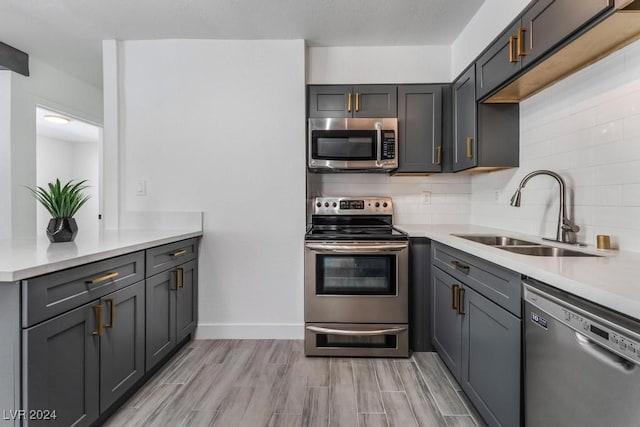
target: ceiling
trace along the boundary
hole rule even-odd
[[[102,64],[101,41],[106,39],[129,40],[174,39],[305,39],[310,46],[390,46],[413,45],[450,45],[480,7],[485,0],[192,0],[1,0],[0,5],[0,40],[98,87],[102,87]]]
[[[100,135],[100,128],[96,126],[76,119],[68,115],[57,112],[51,111],[41,107],[36,107],[36,132],[38,136],[44,136],[60,140],[85,143],[98,143]],[[62,116],[69,118],[70,122],[66,124],[59,124],[46,121],[43,117],[48,114]]]

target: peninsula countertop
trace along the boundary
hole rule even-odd
[[[26,239],[12,239],[0,240],[0,282],[11,282],[125,254],[169,243],[194,237],[202,236],[202,231],[194,229],[170,230],[128,230],[108,230],[95,235],[78,235],[74,242],[62,243],[50,243],[46,236]]]
[[[412,237],[425,237],[484,259],[601,305],[640,320],[640,285],[636,280],[640,267],[640,253],[610,250],[599,250],[592,246],[581,248],[543,240],[539,237],[493,228],[461,224],[463,225],[396,225],[396,227],[406,232]],[[598,255],[600,257],[554,257],[534,256],[517,254],[455,236],[457,234],[480,234],[509,236],[551,246],[566,247],[576,250]]]

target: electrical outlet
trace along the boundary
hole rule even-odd
[[[429,191],[423,191],[422,194],[422,200],[424,204],[431,204],[431,192]]]
[[[147,194],[147,188],[145,179],[140,181],[138,181],[136,185],[136,196],[146,196]]]

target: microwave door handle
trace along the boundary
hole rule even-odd
[[[380,122],[376,122],[375,125],[377,137],[376,141],[377,153],[377,163],[381,163],[382,159],[381,157],[382,153],[382,123]]]
[[[394,245],[365,245],[361,246],[339,245],[315,244],[306,243],[306,247],[312,250],[324,252],[341,253],[360,253],[367,252],[365,253],[378,252],[397,252],[408,248],[406,244]]]

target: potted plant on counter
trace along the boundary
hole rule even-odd
[[[90,197],[81,191],[88,187],[83,184],[88,180],[83,180],[75,182],[71,180],[62,186],[58,178],[56,181],[48,184],[48,189],[36,185],[36,189],[28,187],[36,199],[45,207],[52,217],[46,229],[46,234],[51,242],[68,242],[73,241],[77,234],[78,228],[74,216]]]

